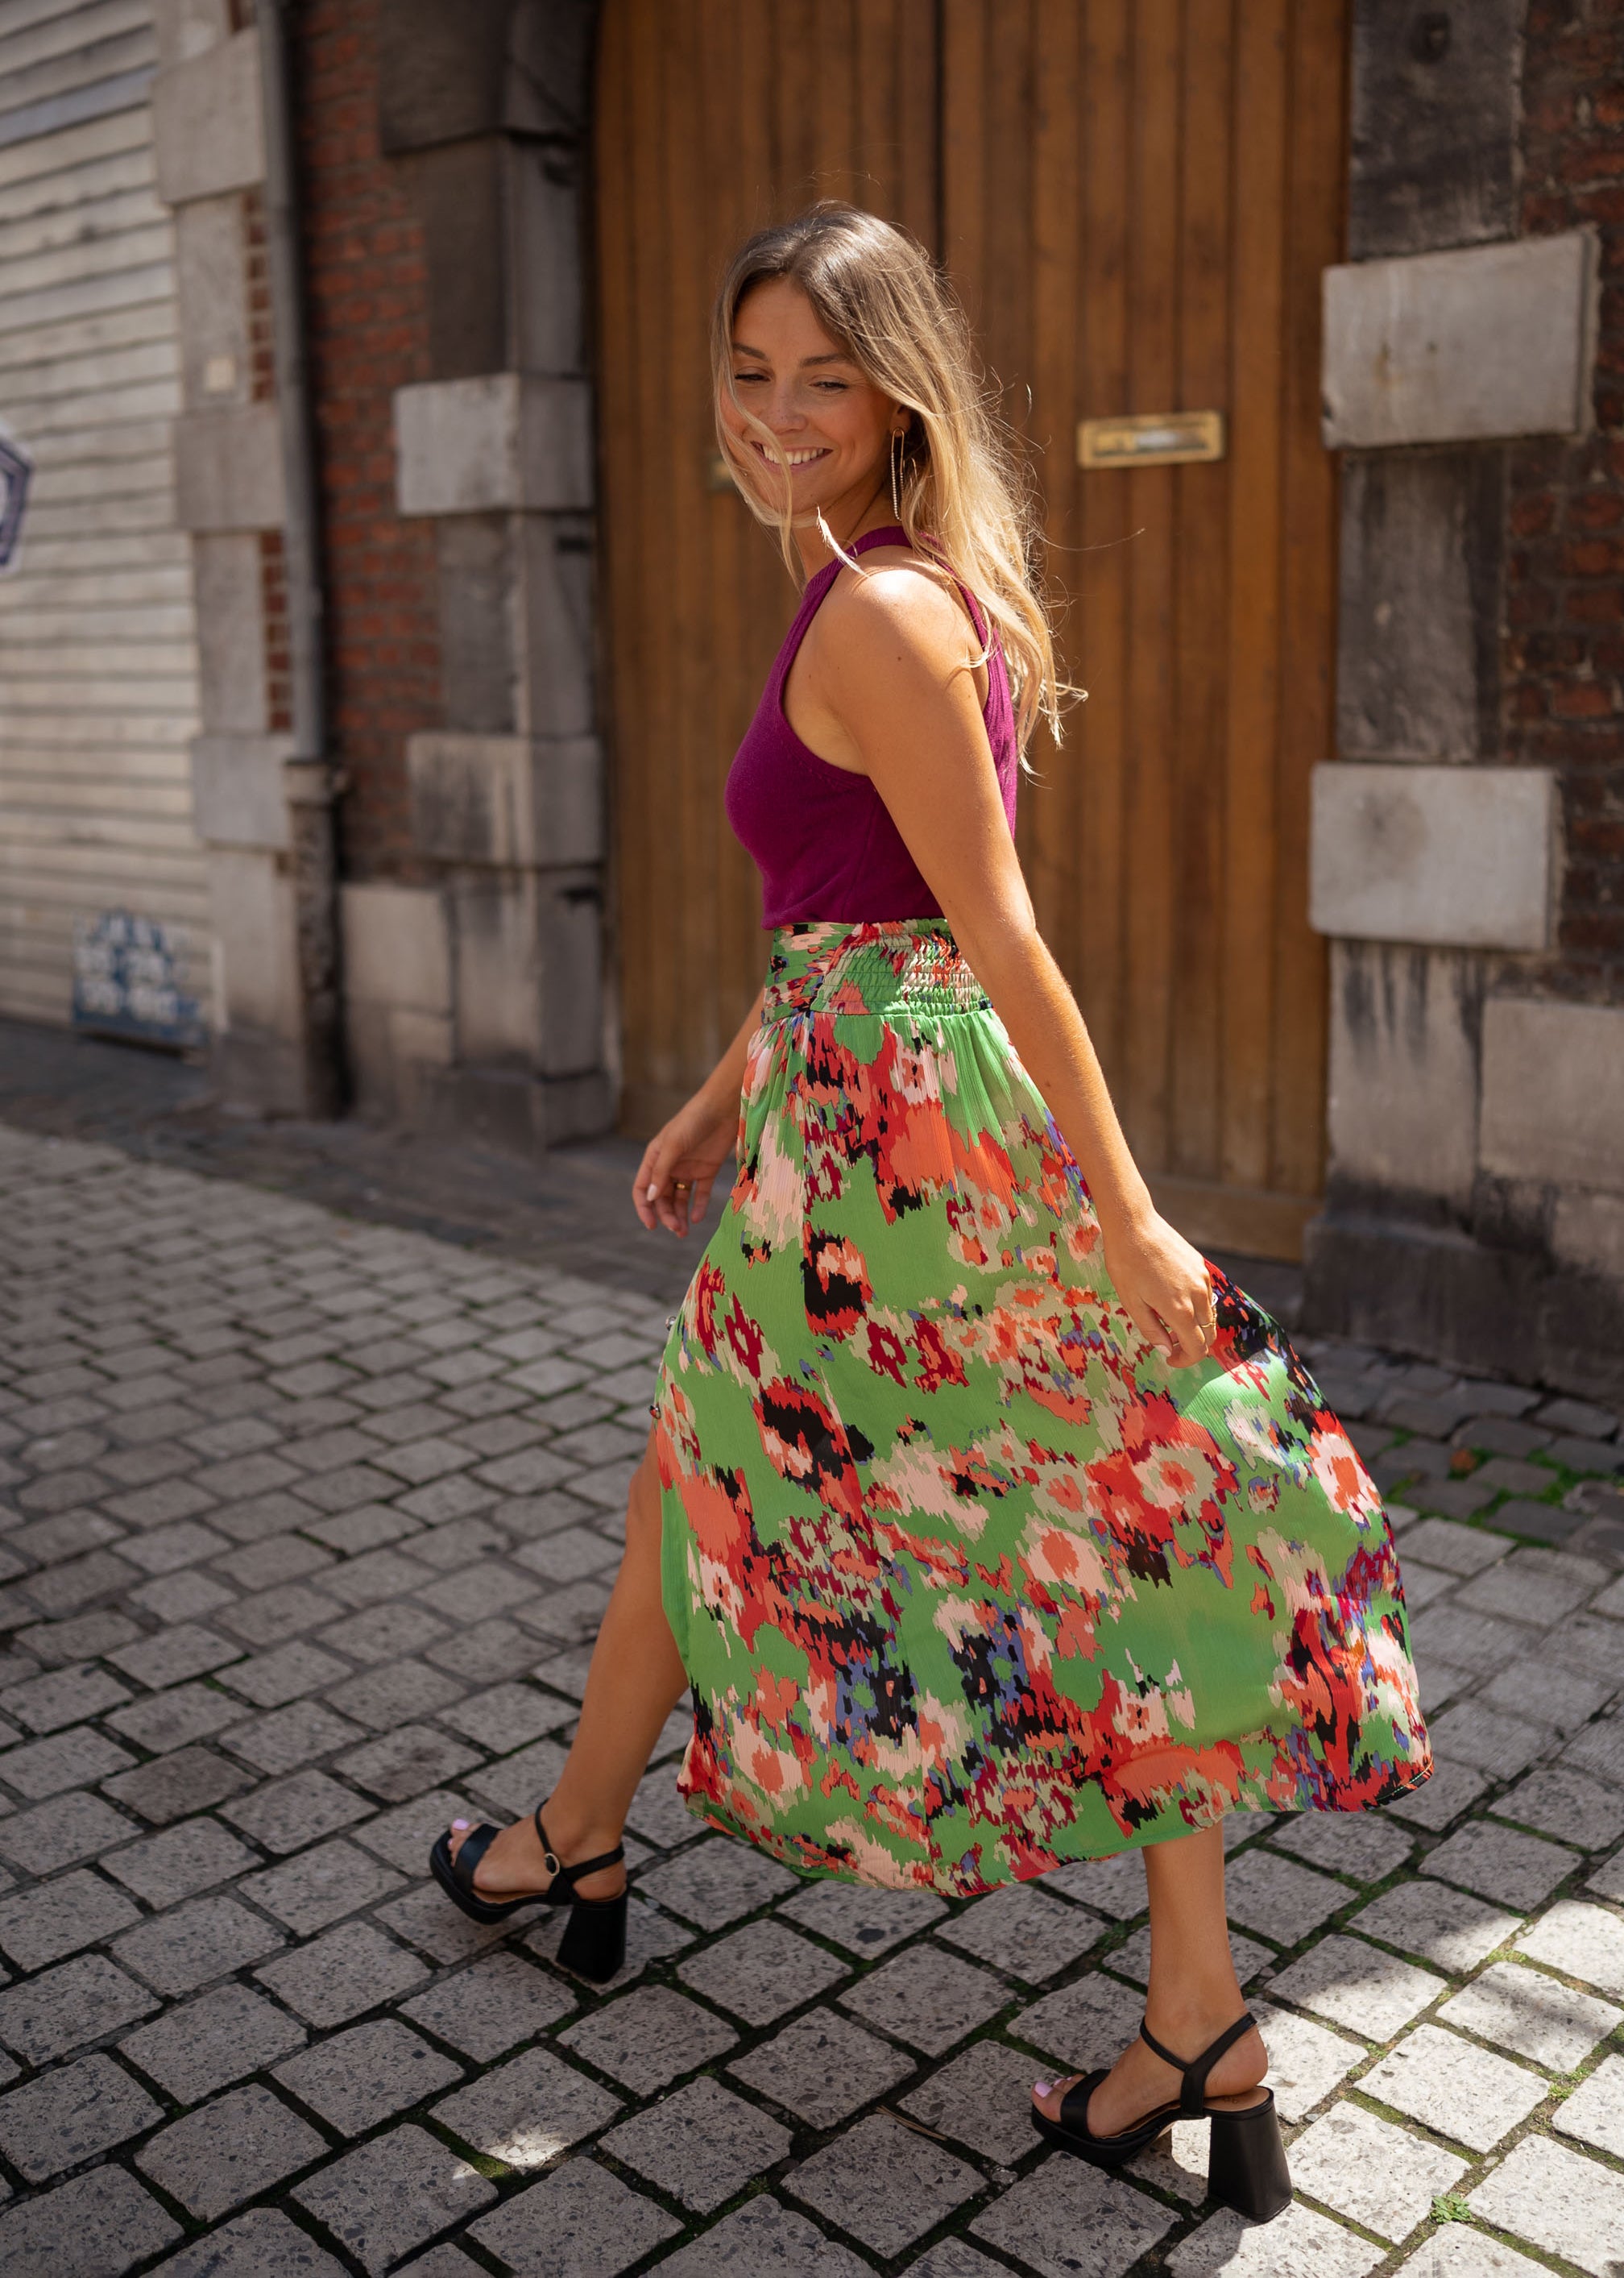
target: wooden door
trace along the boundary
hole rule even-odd
[[[719,266],[745,229],[820,194],[849,195],[903,222],[947,259],[1039,475],[1067,676],[1089,688],[1059,750],[1034,742],[1019,839],[1044,932],[1077,990],[1139,1157],[1166,1212],[1206,1245],[1292,1257],[1321,1184],[1326,971],[1305,912],[1308,771],[1331,750],[1335,470],[1317,439],[1319,271],[1340,256],[1345,148],[1346,0],[614,0],[606,11],[599,134],[601,399],[605,456],[608,684],[616,768],[626,1126],[645,1130],[700,1081],[760,977],[756,881],[726,831],[720,784],[794,600],[765,534],[734,498],[704,489],[710,440],[704,315]],[[1201,409],[1225,416],[1227,455],[1210,464],[1081,470],[1074,441],[1083,417]]]

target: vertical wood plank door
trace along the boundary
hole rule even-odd
[[[1345,0],[942,0],[942,248],[1040,480],[1066,674],[1090,694],[1070,712],[1062,747],[1033,743],[1018,835],[1042,929],[1077,991],[1133,1146],[1163,1212],[1203,1245],[1292,1258],[1323,1181],[1326,977],[1323,946],[1307,925],[1307,829],[1310,769],[1332,751],[1336,518],[1335,466],[1318,439],[1319,272],[1342,256],[1347,24]],[[1224,414],[1228,448],[1211,463],[1082,470],[1075,429],[1086,417],[1204,409]]]
[[[1336,555],[1334,467],[1317,440],[1319,271],[1341,255],[1346,0],[609,0],[604,13],[597,137],[606,689],[614,748],[625,1128],[649,1131],[706,1074],[761,976],[758,885],[721,814],[721,783],[796,598],[773,543],[733,495],[706,488],[711,442],[705,320],[720,268],[744,233],[821,195],[844,195],[903,222],[948,262],[1038,479],[1066,677],[1087,688],[1058,751],[1040,738],[1022,792],[1021,848],[1043,929],[1076,990],[1160,1206],[1201,1243],[1293,1257],[1322,1179],[1325,961],[1306,921],[1308,771],[1330,752]],[[1210,464],[1082,470],[1075,428],[1085,417],[1201,409],[1224,414],[1227,455]]]

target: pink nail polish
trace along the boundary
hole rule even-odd
[[[454,1831],[466,1831],[470,1823],[465,1819],[457,1818],[453,1820],[452,1826]]]
[[[1033,2093],[1040,2098],[1048,2097],[1053,2091],[1054,2083],[1048,2080],[1041,2080],[1033,2083]]]

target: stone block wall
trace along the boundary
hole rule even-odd
[[[1424,11],[1394,0],[1355,0],[1350,264],[1326,280],[1326,439],[1345,455],[1337,757],[1316,784],[1313,918],[1333,939],[1328,1201],[1308,1234],[1307,1312],[1314,1325],[1392,1341],[1439,1359],[1615,1397],[1624,1389],[1624,13],[1615,0],[1486,0]]]

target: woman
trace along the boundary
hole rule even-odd
[[[501,1831],[455,1823],[433,1862],[449,1894],[482,1922],[538,1898],[575,1903],[560,1960],[606,1977],[621,1958],[623,1816],[663,1720],[690,1686],[696,1722],[679,1784],[693,1809],[805,1871],[963,1895],[1133,1846],[1144,1851],[1153,1940],[1146,2030],[1109,2071],[1035,2087],[1033,2121],[1048,2138],[1102,2166],[1131,2158],[1181,2110],[1214,2114],[1213,2191],[1256,2217],[1290,2196],[1261,2038],[1244,2010],[1225,1934],[1221,1821],[1225,1808],[1364,1808],[1429,1776],[1391,1535],[1367,1473],[1277,1328],[1159,1217],[1122,1135],[1081,1017],[1037,929],[1011,838],[1022,744],[1058,699],[1048,628],[1027,574],[1031,519],[978,386],[966,325],[922,251],[875,218],[827,203],[744,246],[721,287],[714,331],[719,438],[737,485],[805,579],[802,602],[728,782],[729,819],[763,871],[768,981],[707,1083],[647,1147],[633,1195],[643,1224],[686,1235],[737,1135],[736,1180],[666,1348],[648,1449],[629,1495],[626,1553],[591,1664],[576,1741],[545,1812]]]

